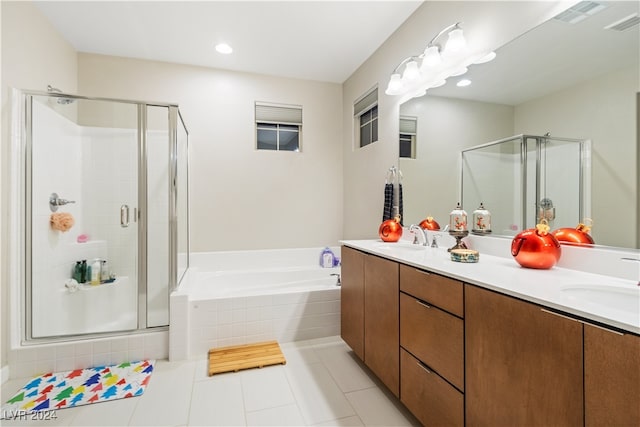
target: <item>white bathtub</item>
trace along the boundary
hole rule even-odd
[[[171,294],[170,360],[205,357],[210,348],[270,340],[284,342],[338,335],[340,331],[340,288],[337,284],[340,268],[320,268],[319,263],[320,254],[323,248],[293,249],[197,253],[191,254],[189,270],[178,290]],[[339,248],[333,247],[334,253],[339,257]]]

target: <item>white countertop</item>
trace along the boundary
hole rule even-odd
[[[424,269],[534,303],[602,324],[640,335],[640,287],[637,282],[629,280],[564,268],[554,267],[548,270],[542,270],[523,268],[512,258],[493,256],[480,253],[479,263],[460,263],[451,261],[450,256],[445,247],[435,248],[413,245],[402,241],[397,243],[385,243],[380,240],[343,240],[343,245],[419,268]]]

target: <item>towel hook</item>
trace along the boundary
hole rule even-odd
[[[57,211],[59,206],[61,206],[72,203],[76,203],[75,201],[59,198],[58,194],[54,192],[55,193],[51,193],[49,200],[49,204],[51,212],[55,212]]]

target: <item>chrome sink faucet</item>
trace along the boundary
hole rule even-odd
[[[437,238],[441,236],[441,234],[437,233],[433,233],[432,237],[432,241],[431,246],[433,248],[438,248],[437,239]]]
[[[418,235],[422,235],[423,246],[428,246],[428,240],[427,235],[424,229],[423,229],[419,226],[415,224],[411,224],[409,228],[409,231],[413,233],[414,237],[413,244],[419,244],[419,242]],[[415,230],[419,230],[419,233],[416,233]]]

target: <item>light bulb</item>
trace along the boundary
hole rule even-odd
[[[229,45],[225,43],[220,43],[215,46],[216,51],[222,54],[231,54],[233,51],[232,47]]]
[[[461,87],[465,87],[471,85],[471,80],[467,79],[461,79],[456,85],[456,86]]]
[[[403,83],[401,79],[401,75],[397,73],[393,73],[395,74],[392,74],[387,88],[385,92],[388,95],[397,95],[401,93],[403,88]]]
[[[422,63],[422,68],[430,67],[435,67],[442,63],[442,59],[439,52],[439,48],[436,46],[431,46],[426,48],[424,52],[424,57]]]
[[[406,82],[410,82],[415,80],[419,77],[420,73],[417,62],[414,60],[412,60],[406,64],[404,72],[402,78],[402,80]]]
[[[481,64],[486,63],[491,61],[496,58],[496,53],[494,52],[490,52],[488,53],[479,55],[479,57],[473,61],[473,64]]]
[[[449,32],[448,40],[446,44],[445,51],[452,52],[458,52],[466,46],[466,41],[464,37],[462,29],[457,28]]]

